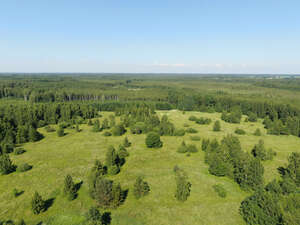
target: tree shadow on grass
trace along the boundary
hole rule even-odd
[[[277,168],[278,171],[280,175],[284,176],[287,172],[286,168],[285,168],[281,166]]]
[[[16,197],[18,197],[24,193],[24,191],[22,190],[20,191],[16,191],[15,196]]]
[[[111,224],[111,213],[109,212],[105,212],[104,214],[103,212],[102,219],[102,224],[107,225]]]
[[[49,198],[51,199],[47,199],[45,202],[45,211],[49,210],[47,209],[49,208],[53,205],[55,198]]]
[[[124,189],[126,190],[122,190],[122,198],[121,203],[122,205],[125,201],[128,195],[129,189]]]

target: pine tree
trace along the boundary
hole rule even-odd
[[[34,196],[33,196],[31,204],[33,213],[36,214],[38,214],[44,211],[45,211],[46,207],[45,206],[45,202],[39,194],[38,192],[35,192]]]
[[[34,142],[39,140],[40,139],[40,135],[34,127],[30,126],[29,128],[28,137],[29,141]]]
[[[64,191],[63,189],[64,194],[67,198],[69,201],[70,199],[70,201],[75,199],[76,197],[76,187],[71,176],[69,175],[68,174],[65,178],[64,185]]]
[[[80,129],[78,124],[77,123],[75,128],[76,132],[80,132]]]
[[[112,207],[116,208],[117,207],[121,204],[122,200],[122,191],[121,186],[118,182],[117,184],[113,184],[112,190],[113,200],[111,204],[111,208]]]
[[[254,133],[255,136],[261,136],[261,132],[259,128],[257,128]]]
[[[134,195],[137,199],[138,199],[146,195],[150,192],[150,187],[146,181],[143,181],[143,179],[140,175],[139,178],[138,176],[134,185],[134,191],[133,189]]]
[[[99,132],[100,130],[100,121],[98,120],[96,120],[93,125],[92,131],[95,132]]]
[[[123,142],[123,146],[126,147],[130,147],[131,145],[131,144],[126,136]]]
[[[183,140],[182,142],[178,149],[177,150],[178,153],[186,153],[188,151],[187,148],[186,144]]]
[[[104,224],[102,222],[102,216],[98,209],[95,207],[91,207],[86,215],[87,224],[90,225],[100,225]]]
[[[58,138],[59,137],[63,137],[64,135],[64,128],[63,127],[59,127],[57,131]]]
[[[22,219],[17,223],[15,224],[17,225],[26,225],[25,221]]]
[[[188,180],[186,173],[181,169],[179,167],[175,166],[174,168],[176,184],[176,189],[175,196],[178,201],[186,201],[190,194],[191,188],[191,184]]]
[[[118,154],[116,152],[113,146],[109,146],[109,147],[106,153],[106,165],[108,169],[108,173],[112,175],[118,174],[120,170],[119,159]]]
[[[109,127],[109,123],[107,118],[105,118],[102,123],[102,129],[108,129]]]
[[[214,123],[213,130],[213,131],[217,131],[216,132],[221,130],[220,120],[219,122],[218,120]]]
[[[8,174],[14,171],[15,167],[12,163],[8,154],[3,154],[1,155],[0,156],[0,173],[3,174]]]

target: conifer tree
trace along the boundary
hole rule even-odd
[[[59,127],[57,131],[58,138],[59,137],[65,136],[64,135],[64,128],[63,127]]]
[[[38,192],[35,192],[34,196],[33,196],[31,204],[32,210],[34,214],[38,214],[44,211],[45,211],[46,207],[45,206],[45,202],[39,194]]]
[[[176,189],[175,196],[178,201],[182,201],[182,202],[186,201],[190,194],[191,188],[191,184],[188,180],[188,178],[185,172],[177,166],[174,167],[174,168],[176,184]]]
[[[3,174],[8,174],[14,171],[15,167],[12,163],[8,154],[3,154],[1,155],[0,156],[0,173]]]
[[[100,121],[98,119],[94,122],[92,130],[94,132],[99,132],[100,130]]]
[[[69,175],[68,174],[65,178],[64,185],[64,191],[63,189],[64,194],[67,198],[69,201],[70,199],[70,201],[75,199],[76,197],[76,187],[71,176]]]
[[[150,188],[149,184],[145,181],[143,179],[141,176],[138,176],[134,185],[134,190],[133,190],[135,198],[139,199],[140,198],[148,194],[150,190]]]
[[[91,207],[88,211],[86,215],[87,225],[103,225],[102,220],[102,216],[98,209],[95,207]]]
[[[213,131],[217,131],[216,132],[221,130],[221,128],[220,121],[218,120],[214,123],[213,130]]]
[[[123,142],[123,146],[126,147],[130,147],[131,145],[131,144],[126,136]]]

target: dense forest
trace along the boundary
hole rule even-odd
[[[300,137],[300,93],[298,77],[258,76],[224,76],[212,75],[208,76],[184,75],[141,75],[125,74],[121,75],[101,74],[72,74],[67,75],[47,74],[38,75],[32,74],[1,74],[0,80],[0,171],[2,175],[28,171],[36,166],[25,163],[14,165],[10,155],[24,154],[22,143],[37,142],[44,139],[44,135],[56,131],[60,141],[66,134],[65,130],[72,129],[79,133],[82,127],[89,126],[92,133],[101,133],[106,137],[124,137],[117,147],[111,145],[106,149],[105,160],[96,160],[87,177],[88,192],[97,207],[91,207],[86,213],[87,224],[110,224],[110,212],[103,211],[116,209],[126,201],[128,190],[124,189],[119,182],[114,179],[128,165],[127,159],[131,154],[128,149],[133,145],[126,135],[145,135],[145,146],[150,149],[159,149],[164,147],[164,137],[180,138],[187,134],[197,134],[197,130],[185,124],[181,127],[166,115],[158,116],[157,111],[179,110],[183,115],[187,112],[219,113],[221,117],[213,123],[213,132],[218,134],[222,129],[223,123],[230,124],[254,123],[261,122],[268,135]],[[241,189],[249,194],[240,204],[239,212],[245,223],[253,225],[258,224],[295,225],[300,223],[300,153],[292,149],[286,164],[278,168],[279,178],[266,183],[264,179],[264,162],[273,160],[277,153],[266,147],[262,137],[250,152],[243,150],[239,137],[247,133],[237,126],[233,134],[228,134],[218,140],[201,136],[201,148],[204,153],[204,160],[210,174],[217,177],[226,177],[238,184]],[[195,188],[189,178],[189,172],[179,165],[174,165],[173,172],[176,187],[174,197],[180,202],[186,202]],[[137,200],[152,193],[151,183],[147,181],[147,177],[137,176],[131,190]],[[68,173],[64,179],[63,194],[70,201],[75,201],[81,184],[76,184]],[[35,192],[31,204],[33,214],[37,215],[46,211],[52,203],[44,199],[39,192]],[[182,142],[176,152],[190,157],[198,151],[198,145]],[[191,115],[188,121],[199,126],[205,126],[214,122],[209,118]],[[222,199],[229,195],[222,185],[215,185],[214,189]],[[16,218],[7,218],[1,224],[14,224]],[[257,127],[253,135],[259,137],[262,131]],[[200,137],[193,135],[191,141],[199,141]],[[14,188],[15,197],[22,194]],[[102,118],[105,112],[111,113],[108,117]],[[23,219],[16,224],[26,224]],[[40,131],[44,129],[46,133]]]

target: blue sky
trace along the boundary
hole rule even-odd
[[[214,73],[300,73],[300,0],[200,0],[196,1],[186,0],[153,0],[149,1],[137,0],[105,0],[2,0],[0,4],[0,72],[161,72]]]

